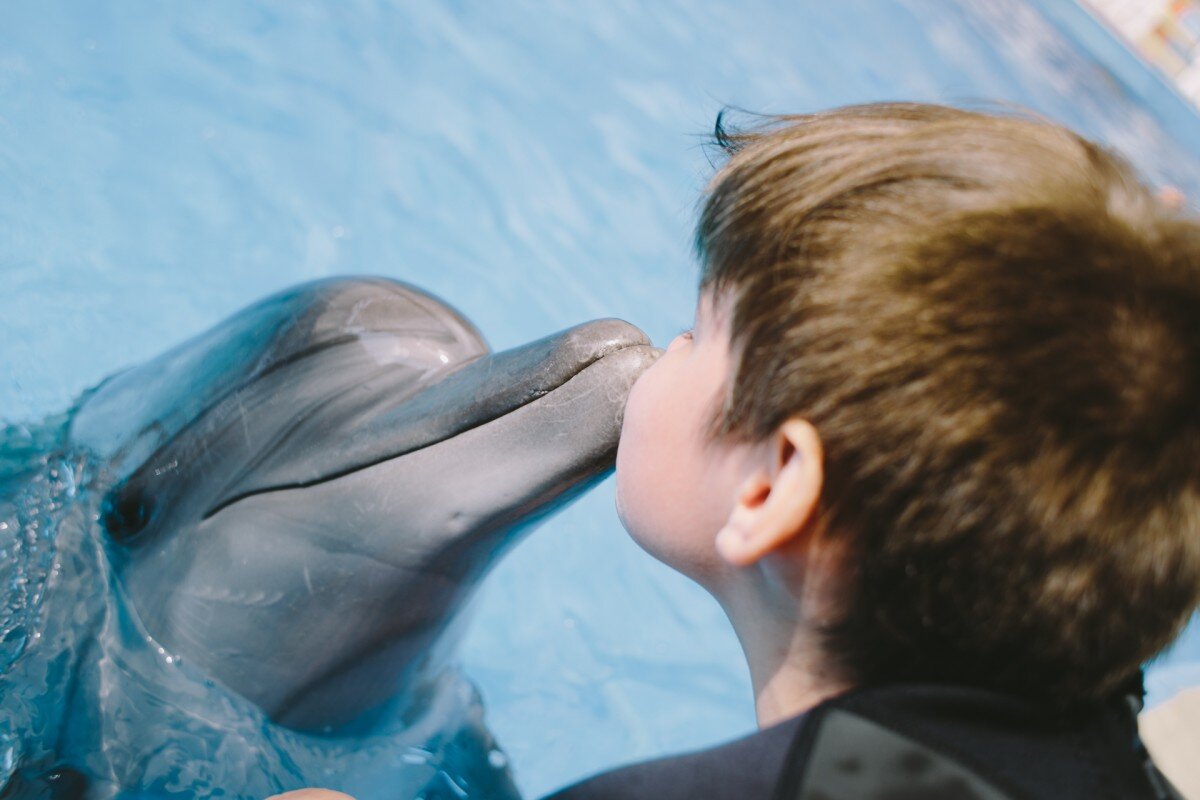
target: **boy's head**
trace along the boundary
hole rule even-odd
[[[849,683],[934,679],[993,687],[1066,704],[1106,694],[1171,640],[1200,598],[1200,225],[1160,203],[1120,158],[1054,124],[918,104],[878,104],[781,119],[755,132],[717,137],[732,156],[712,181],[696,237],[703,269],[695,341],[683,334],[633,388],[618,456],[618,504],[623,521],[643,547],[721,596],[750,574],[789,591],[759,597],[796,597],[800,616],[821,634],[821,656]]]

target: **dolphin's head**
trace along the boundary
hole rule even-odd
[[[100,387],[75,417],[76,438],[105,442],[112,460],[115,483],[100,515],[126,595],[149,633],[171,652],[207,671],[284,723],[307,729],[346,722],[405,686],[414,688],[438,666],[456,612],[497,556],[522,532],[599,480],[612,467],[625,400],[634,381],[659,355],[639,329],[615,319],[590,322],[512,350],[491,355],[474,327],[450,307],[415,288],[387,280],[344,280],[319,283],[253,306],[202,337]],[[154,412],[117,438],[105,434],[104,415],[137,402]],[[179,364],[204,374],[191,382]],[[161,381],[178,381],[174,394]]]

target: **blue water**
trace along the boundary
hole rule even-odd
[[[1200,198],[1200,118],[1068,0],[770,2],[440,3],[216,2],[166,5],[45,2],[7,7],[0,31],[0,273],[9,303],[0,319],[0,419],[29,423],[65,409],[80,392],[123,366],[139,363],[270,292],[302,280],[341,273],[378,273],[418,283],[462,308],[499,350],[596,316],[623,316],[662,342],[691,320],[695,270],[688,247],[697,196],[711,170],[700,142],[722,103],[771,112],[794,112],[866,100],[1007,101],[1029,106],[1121,149],[1155,182],[1169,182]],[[530,797],[614,763],[719,741],[754,727],[748,677],[729,626],[706,594],[642,554],[619,529],[608,482],[522,543],[483,586],[463,653],[463,671],[482,690],[489,726],[509,756],[519,787]],[[1200,681],[1200,636],[1195,625],[1171,656],[1151,672],[1153,700]],[[45,465],[46,492],[66,491]]]

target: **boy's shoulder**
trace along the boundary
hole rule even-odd
[[[1068,717],[1054,714],[1028,701],[974,688],[932,685],[899,685],[850,692],[801,715],[733,742],[702,751],[644,762],[602,774],[560,791],[545,800],[726,800],[843,800],[892,797],[944,798],[950,800],[1065,800],[1111,796],[1137,800],[1169,800],[1177,797],[1137,739],[1136,714],[1141,694],[1114,696],[1111,701]]]
[[[735,740],[706,749],[642,762],[597,775],[556,792],[543,800],[637,800],[643,798],[659,800],[747,800],[771,797],[785,764],[789,750],[804,719],[803,714]]]

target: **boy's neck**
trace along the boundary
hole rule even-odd
[[[808,670],[789,668],[786,664],[765,676],[755,677],[757,670],[752,662],[751,670],[757,722],[760,729],[768,727],[808,711],[823,701],[849,690],[849,686],[828,681]]]
[[[756,716],[759,728],[765,728],[807,711],[827,699],[854,688],[825,666],[818,635],[791,609],[778,606],[772,614],[771,605],[762,603],[763,597],[751,598],[744,592],[722,592],[718,599],[734,627],[748,664],[755,698]]]

